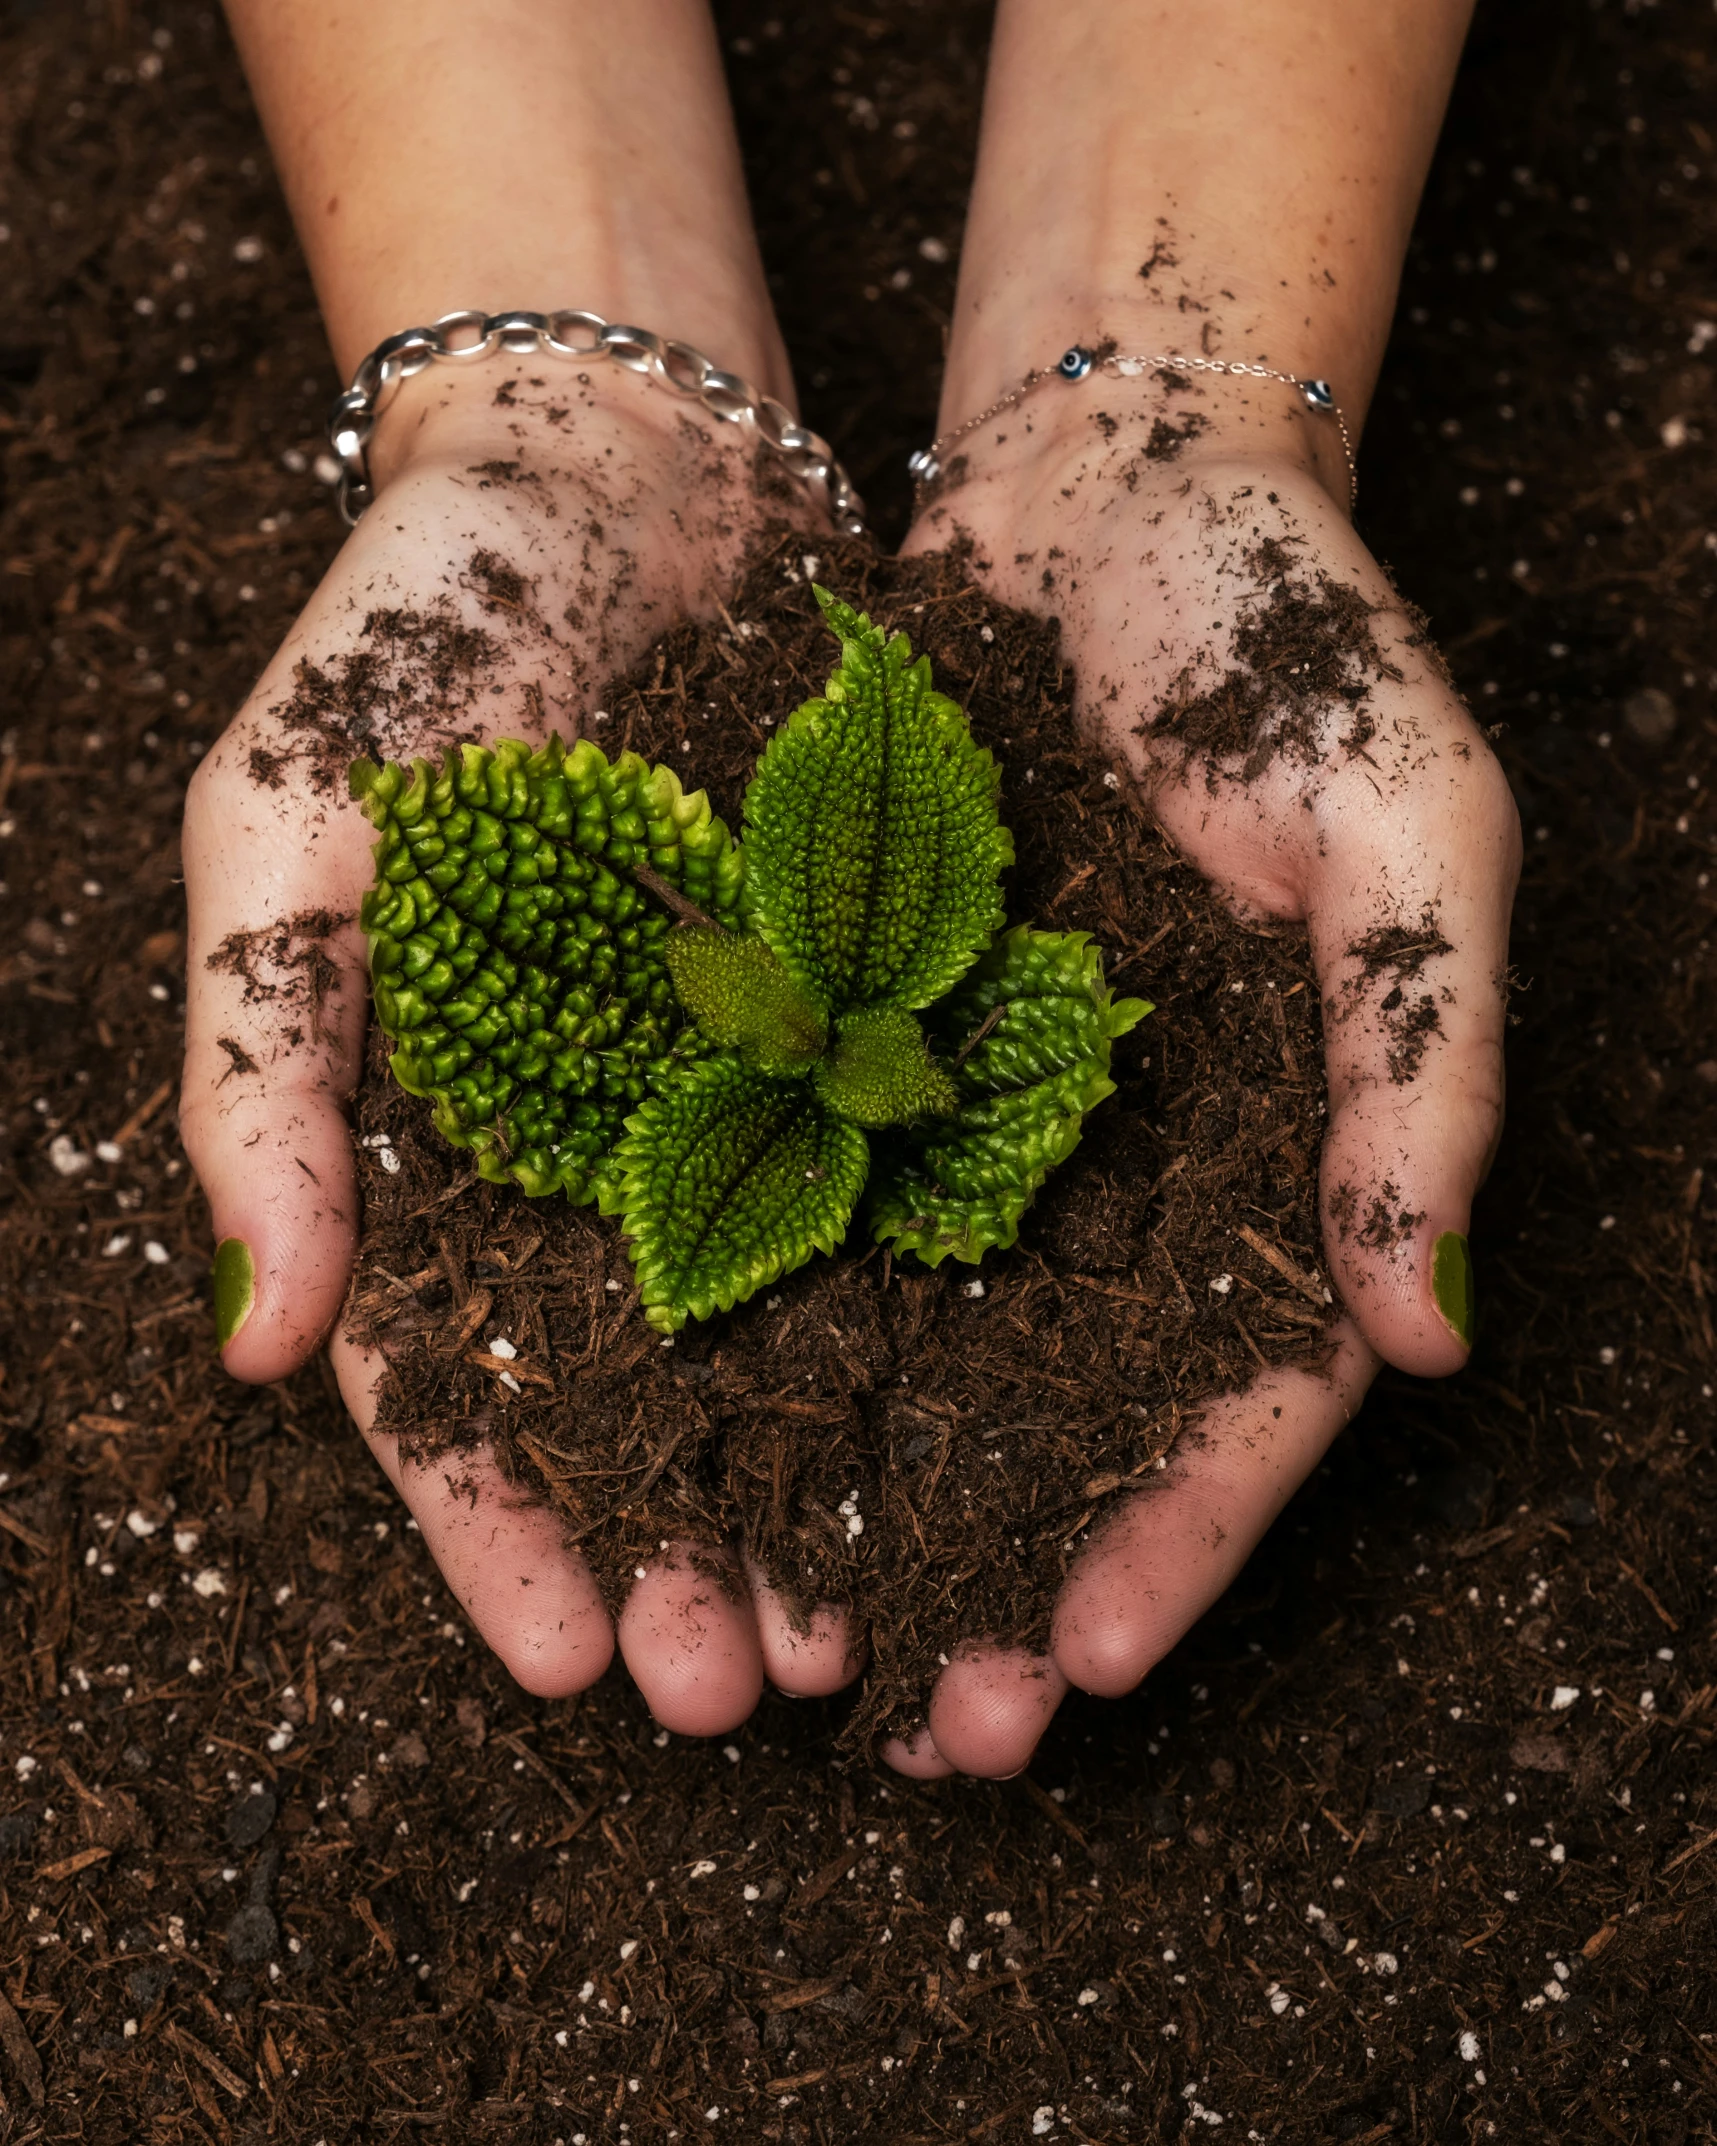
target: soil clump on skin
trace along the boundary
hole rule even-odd
[[[1250,783],[1278,758],[1289,758],[1309,769],[1321,764],[1328,748],[1327,727],[1331,711],[1350,711],[1350,727],[1335,743],[1350,756],[1361,753],[1376,731],[1367,703],[1378,679],[1400,680],[1402,673],[1382,652],[1372,627],[1376,609],[1356,590],[1324,572],[1298,573],[1291,545],[1273,537],[1257,544],[1245,561],[1257,592],[1244,605],[1232,638],[1237,661],[1217,685],[1202,693],[1166,700],[1147,725],[1153,737],[1174,740],[1189,765],[1194,758],[1206,760],[1205,778],[1212,790],[1222,779]],[[1145,453],[1177,453],[1188,433],[1171,433],[1159,418]]]
[[[451,600],[442,596],[433,606],[377,608],[364,619],[361,649],[343,653],[324,666],[303,657],[295,667],[292,692],[276,712],[281,725],[298,743],[292,756],[252,748],[252,777],[278,788],[288,763],[319,796],[342,794],[350,761],[359,751],[385,751],[391,737],[411,738],[421,752],[435,736],[452,737],[477,703],[481,681],[497,662],[499,647],[492,635],[461,620]],[[503,569],[498,594],[492,554],[480,552],[472,558],[470,573],[487,611],[518,607],[529,588],[511,567]]]
[[[1356,1014],[1366,993],[1381,982],[1386,986],[1376,998],[1375,1012],[1386,1039],[1386,1064],[1391,1083],[1404,1088],[1416,1078],[1431,1040],[1442,1028],[1438,998],[1430,992],[1410,989],[1428,961],[1451,950],[1450,943],[1443,935],[1435,906],[1427,904],[1416,924],[1398,923],[1376,927],[1348,947],[1348,955],[1360,964],[1359,975],[1347,980],[1335,1018],[1349,1018]]]
[[[358,1104],[367,1216],[353,1308],[391,1363],[380,1422],[422,1455],[492,1440],[507,1466],[561,1511],[616,1607],[664,1538],[743,1544],[798,1607],[847,1602],[870,1632],[873,1663],[844,1735],[856,1751],[879,1726],[912,1726],[940,1659],[968,1637],[1043,1645],[1060,1581],[1114,1498],[1147,1484],[1184,1422],[1211,1394],[1247,1385],[1263,1365],[1320,1363],[1330,1306],[1313,1187],[1324,1112],[1318,998],[1302,931],[1242,927],[1156,832],[1144,809],[1074,730],[1074,680],[1051,622],[1000,606],[976,585],[969,548],[893,563],[858,542],[825,542],[808,562],[803,532],[772,530],[757,547],[724,619],[675,627],[606,693],[596,741],[668,763],[737,829],[742,792],[772,727],[821,686],[835,658],[805,571],[911,638],[1002,766],[1002,813],[1019,853],[1006,885],[1009,920],[1092,933],[1117,989],[1150,998],[1158,1010],[1115,1050],[1116,1093],[1089,1118],[1080,1150],[1050,1178],[1011,1252],[933,1269],[873,1248],[859,1218],[837,1258],[818,1258],[730,1315],[683,1328],[670,1348],[642,1320],[617,1223],[472,1180],[469,1157],[433,1134],[425,1108],[391,1083],[379,1044]]]

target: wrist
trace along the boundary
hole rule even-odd
[[[972,490],[1024,499],[1080,498],[1088,508],[1124,494],[1141,506],[1185,494],[1190,480],[1231,491],[1235,484],[1282,482],[1321,489],[1345,516],[1351,513],[1351,475],[1337,416],[1312,406],[1294,382],[1154,367],[1123,375],[1097,367],[1082,379],[1046,378],[1022,401],[940,450],[941,475],[921,495],[921,511],[945,506],[955,520],[961,516],[960,495]]]
[[[611,455],[621,447],[664,466],[685,449],[688,419],[719,449],[739,446],[739,433],[612,361],[498,352],[485,360],[429,366],[401,383],[376,418],[369,445],[370,471],[377,495],[401,479],[437,469],[464,471],[484,462],[524,462],[543,470],[563,473]]]

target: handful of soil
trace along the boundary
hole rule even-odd
[[[965,1637],[1042,1646],[1062,1576],[1114,1499],[1145,1484],[1199,1404],[1277,1364],[1321,1361],[1330,1306],[1314,1191],[1324,1108],[1319,1003],[1303,933],[1242,927],[1165,842],[1139,801],[1079,736],[1055,623],[1001,607],[975,583],[969,549],[893,561],[854,541],[824,541],[810,560],[802,532],[777,530],[758,546],[721,625],[677,625],[607,694],[597,742],[671,764],[731,824],[770,726],[822,687],[830,646],[808,584],[829,580],[885,627],[906,630],[1002,767],[1002,814],[1017,848],[1005,890],[1009,919],[1095,934],[1115,987],[1153,999],[1158,1011],[1115,1049],[1116,1093],[1092,1115],[1078,1151],[1051,1176],[1010,1252],[929,1272],[868,1245],[861,1232],[729,1315],[684,1328],[669,1347],[644,1321],[617,1226],[584,1209],[478,1181],[386,1071],[385,1042],[376,1043],[358,1105],[367,1204],[351,1319],[389,1358],[379,1421],[419,1457],[490,1442],[509,1473],[555,1506],[617,1607],[637,1566],[669,1539],[744,1545],[794,1603],[849,1603],[871,1638],[871,1667],[842,1737],[849,1749],[916,1722],[940,1659]]]

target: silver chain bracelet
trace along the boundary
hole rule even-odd
[[[944,472],[948,450],[966,436],[1023,401],[1043,382],[1054,377],[1066,382],[1081,382],[1095,370],[1119,377],[1132,377],[1151,371],[1201,372],[1273,381],[1295,389],[1313,414],[1333,416],[1339,432],[1349,475],[1351,512],[1357,501],[1357,467],[1348,428],[1328,380],[1293,375],[1261,365],[1171,354],[1107,355],[1099,359],[1089,348],[1074,344],[1053,366],[1034,370],[995,403],[909,457],[909,472],[922,487]]]
[[[826,441],[799,421],[783,403],[758,393],[743,377],[724,371],[689,344],[579,310],[490,314],[464,309],[387,338],[358,365],[348,389],[336,400],[326,428],[330,446],[341,467],[338,500],[343,519],[353,527],[373,500],[367,448],[377,418],[401,383],[437,361],[467,363],[504,351],[513,355],[613,361],[682,396],[697,400],[709,417],[737,425],[768,448],[819,503],[843,535],[864,535],[863,503]]]

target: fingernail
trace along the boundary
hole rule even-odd
[[[1474,1330],[1474,1278],[1469,1242],[1464,1234],[1447,1230],[1436,1238],[1432,1254],[1432,1293],[1439,1312],[1462,1345],[1471,1349]]]
[[[255,1295],[255,1274],[253,1257],[246,1241],[236,1237],[227,1237],[218,1244],[212,1270],[218,1351],[223,1352],[245,1322],[253,1307]]]

